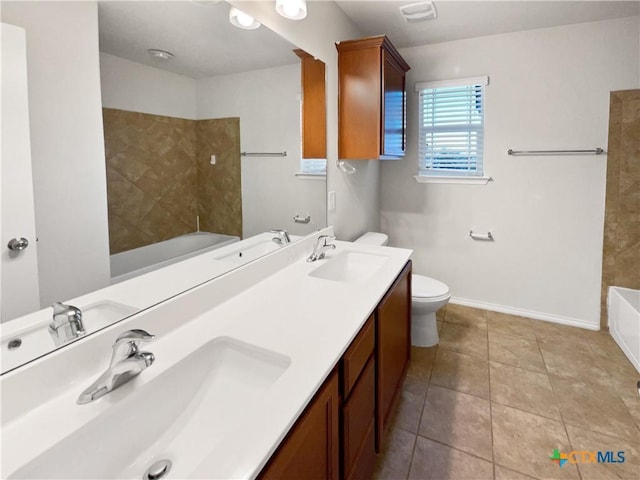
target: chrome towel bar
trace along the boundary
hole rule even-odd
[[[570,155],[589,154],[593,154],[598,155],[606,152],[601,148],[594,148],[596,149],[578,150],[533,150],[529,151],[508,149],[507,151],[508,155]]]
[[[258,157],[277,157],[279,156],[286,157],[288,152],[284,151],[282,152],[241,152],[241,154],[240,155],[245,157],[249,156]]]

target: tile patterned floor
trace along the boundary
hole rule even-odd
[[[445,311],[438,312],[439,346],[430,348],[412,348],[412,360],[389,437],[379,458],[375,476],[376,480],[427,479],[445,480],[594,479],[640,479],[640,399],[636,390],[636,383],[640,377],[608,333],[590,331],[450,304]],[[565,453],[572,451],[625,451],[625,463],[568,463],[561,468],[548,458],[556,448]]]

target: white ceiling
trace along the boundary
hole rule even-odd
[[[227,3],[208,0],[201,3],[190,1],[99,1],[100,50],[106,53],[195,78],[235,73],[297,63],[298,59],[292,52],[294,46],[263,26],[256,30],[243,30],[231,25],[228,20],[229,7]],[[640,1],[467,1],[435,0],[438,19],[417,23],[406,23],[400,14],[399,6],[417,2],[421,0],[394,1],[340,0],[335,1],[365,35],[386,34],[398,48],[508,32],[636,15],[640,12]],[[176,56],[167,62],[153,58],[146,51],[151,48],[170,51]]]
[[[414,23],[407,23],[400,14],[399,6],[420,2],[421,0],[394,1],[336,0],[338,5],[365,35],[373,35],[386,34],[396,47],[400,48],[503,33],[638,15],[640,10],[640,2],[636,1],[465,1],[439,0],[434,1],[438,15],[437,19]]]
[[[132,2],[100,1],[99,6],[99,33],[100,51],[136,62],[196,78],[228,74],[297,63],[300,59],[291,51],[296,47],[263,26],[255,30],[244,30],[231,25],[228,18],[229,4],[213,2],[201,4],[188,1],[136,1]],[[167,61],[152,58],[146,51],[151,48],[165,50],[175,54],[174,58]]]

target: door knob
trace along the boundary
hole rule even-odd
[[[29,243],[29,242],[26,238],[22,237],[18,239],[14,238],[9,241],[7,246],[10,250],[15,251],[20,251],[24,250],[28,247]]]

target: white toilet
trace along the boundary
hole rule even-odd
[[[422,275],[412,274],[412,345],[422,347],[428,347],[436,345],[439,341],[436,317],[436,311],[448,304],[451,295],[447,285],[437,280]],[[376,232],[367,232],[354,242],[381,246],[388,245],[388,235]]]

